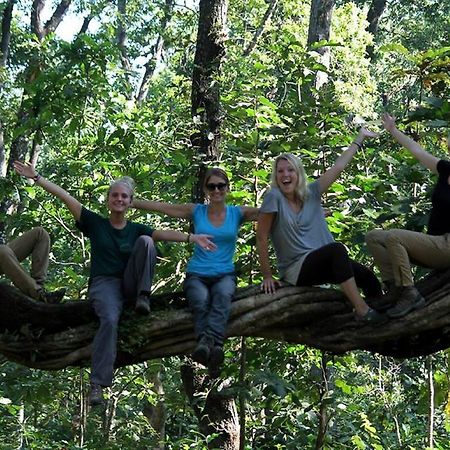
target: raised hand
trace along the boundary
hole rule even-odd
[[[35,166],[30,163],[24,163],[18,160],[14,161],[13,166],[15,170],[18,174],[27,178],[34,178],[37,174],[34,167]]]
[[[383,126],[386,131],[391,132],[396,128],[396,124],[395,117],[392,116],[387,113],[384,113],[382,116],[382,122]]]

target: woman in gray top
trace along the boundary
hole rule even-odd
[[[300,161],[293,154],[282,154],[276,158],[272,175],[272,189],[265,195],[258,220],[257,240],[261,271],[263,275],[262,290],[266,293],[274,292],[278,283],[273,277],[269,260],[268,239],[270,234],[275,250],[281,279],[293,285],[308,286],[328,283],[339,284],[354,308],[357,316],[361,321],[377,323],[384,321],[384,317],[367,305],[359,293],[357,285],[361,286],[367,297],[381,295],[381,287],[375,276],[370,270],[350,259],[344,246],[335,242],[328,229],[322,209],[320,197],[338,177],[367,137],[376,137],[375,133],[362,128],[357,137],[330,168],[313,183],[307,183],[304,169]]]

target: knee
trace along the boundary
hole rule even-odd
[[[341,243],[335,242],[331,244],[330,245],[330,251],[335,255],[338,257],[348,258],[348,253],[346,247]]]
[[[39,226],[32,229],[31,232],[33,232],[35,236],[38,241],[50,242],[50,238],[49,234],[44,228]]]
[[[385,230],[376,229],[370,231],[366,233],[365,238],[365,240],[366,244],[371,245],[371,244],[384,241],[384,240],[386,236],[389,232]]]
[[[118,328],[119,319],[119,315],[113,313],[109,313],[100,318],[100,326],[105,329],[109,330],[113,332],[117,330]]]
[[[399,236],[394,232],[387,232],[386,241],[386,245],[387,247],[396,245],[401,244],[401,242]]]

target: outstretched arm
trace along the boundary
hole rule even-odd
[[[184,233],[179,231],[173,230],[155,230],[152,235],[153,241],[168,241],[177,242],[194,243],[198,245],[202,248],[211,251],[217,250],[217,247],[212,240],[213,236],[204,234],[198,234]]]
[[[260,269],[263,276],[263,281],[260,289],[267,293],[273,293],[279,285],[279,282],[273,278],[272,271],[270,264],[268,245],[269,235],[270,230],[275,217],[275,213],[260,213],[258,219],[258,223],[256,235],[258,254],[259,255]]]
[[[27,163],[23,163],[19,161],[15,161],[14,164],[15,169],[18,174],[27,178],[34,179],[35,183],[51,194],[63,201],[69,210],[77,221],[80,219],[82,206],[80,202],[70,195],[69,193],[59,186],[51,182],[40,175],[36,171],[34,165]]]
[[[136,199],[137,200],[133,200],[132,206],[137,209],[145,210],[155,212],[159,212],[167,215],[171,217],[184,218],[191,218],[193,210],[195,205],[193,203],[183,204],[174,204],[162,202]]]
[[[437,173],[437,164],[440,159],[432,155],[423,149],[417,142],[410,138],[400,131],[398,129],[396,126],[395,118],[385,113],[382,117],[383,126],[391,135],[396,141],[410,152],[422,165],[430,170],[435,173]]]
[[[319,184],[320,193],[325,192],[338,177],[352,159],[357,151],[362,145],[365,139],[371,137],[376,137],[379,135],[364,128],[361,128],[357,136],[347,149],[339,156],[333,166],[327,170],[324,174],[320,176],[318,180]]]

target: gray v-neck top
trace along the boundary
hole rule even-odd
[[[308,194],[305,202],[299,213],[293,211],[286,198],[278,188],[271,188],[264,197],[260,212],[265,213],[277,213],[270,231],[270,236],[275,250],[280,278],[289,283],[295,285],[297,281],[304,260],[310,252],[330,243],[335,242],[328,228],[321,203],[318,180],[308,184]]]

